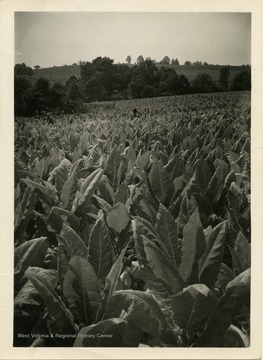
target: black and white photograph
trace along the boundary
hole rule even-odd
[[[252,189],[261,199],[262,189],[252,184],[256,154],[251,140],[258,131],[256,107],[252,101],[258,87],[252,76],[259,61],[253,61],[253,16],[248,7],[229,11],[186,7],[175,11],[159,5],[142,10],[136,7],[103,9],[76,7],[64,10],[61,1],[57,11],[52,6],[18,7],[13,11],[13,21],[12,104],[12,195],[10,199],[13,225],[10,238],[4,238],[11,248],[9,261],[12,265],[10,306],[11,310],[10,336],[12,348],[17,352],[40,347],[44,359],[54,351],[64,348],[64,359],[85,347],[75,358],[148,358],[172,358],[179,358],[176,351],[185,349],[190,359],[203,349],[209,351],[202,359],[229,358],[254,358],[249,351],[257,348],[256,358],[260,357],[261,337],[260,310],[254,299],[260,287],[261,270],[256,263],[261,249],[257,235]],[[263,166],[260,157],[257,171]],[[37,348],[31,358],[37,358]]]

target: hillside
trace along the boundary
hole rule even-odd
[[[57,82],[64,85],[71,76],[80,77],[80,65],[65,65],[63,66],[54,66],[49,68],[35,69],[33,71],[33,75],[29,76],[26,76],[30,82],[34,85],[37,79],[42,78],[48,79],[51,85]],[[204,72],[209,74],[213,80],[213,81],[217,82],[218,80],[220,69],[227,67],[230,69],[230,82],[236,74],[243,70],[247,70],[247,66],[224,66],[218,65],[198,66],[190,65],[192,66],[182,65],[165,65],[155,64],[159,67],[163,66],[168,67],[174,68],[176,72],[180,75],[181,74],[186,76],[190,82],[196,77],[198,73],[202,73]]]

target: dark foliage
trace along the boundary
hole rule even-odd
[[[251,90],[251,72],[249,71],[242,71],[239,73],[234,77],[230,87],[230,90],[234,91],[238,91]]]
[[[242,71],[234,77],[232,82],[229,87],[229,70],[227,67],[220,70],[218,82],[218,85],[214,82],[209,74],[200,72],[190,84],[186,76],[177,74],[174,68],[165,66],[171,60],[166,56],[162,62],[164,66],[157,67],[154,61],[147,58],[145,61],[141,55],[137,60],[137,64],[132,67],[124,64],[113,64],[113,60],[107,57],[98,57],[91,62],[81,62],[80,66],[81,72],[80,80],[72,75],[65,84],[55,83],[52,87],[46,78],[39,78],[33,87],[30,81],[21,75],[29,76],[34,71],[25,64],[16,64],[15,69],[15,115],[20,116],[33,116],[36,112],[40,113],[44,111],[62,111],[68,113],[74,113],[80,111],[83,107],[82,103],[113,100],[131,99],[171,95],[181,95],[193,93],[209,93],[217,91],[230,91],[250,90],[251,86],[251,76],[250,71]],[[171,59],[173,64],[179,64],[178,60]],[[188,60],[184,65],[193,65]]]

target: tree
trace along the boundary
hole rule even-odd
[[[142,63],[144,60],[143,56],[141,54],[137,59],[137,63],[138,65]]]
[[[126,61],[129,65],[131,62],[131,57],[129,54],[126,59]]]
[[[24,63],[20,64],[16,64],[14,70],[15,76],[22,75],[29,75],[29,76],[33,74],[33,72],[32,68],[28,66]]]
[[[239,73],[235,75],[230,86],[230,90],[234,91],[238,91],[251,90],[251,72],[249,71],[244,70]]]
[[[63,107],[63,103],[65,99],[65,87],[59,83],[56,83],[51,87],[49,97],[50,97],[49,106],[53,109],[62,109]]]
[[[170,58],[167,56],[165,56],[160,62],[160,64],[167,65],[171,64],[170,63]]]
[[[159,80],[158,73],[159,75],[158,69],[153,62],[149,60],[146,60],[141,63],[133,68],[131,79],[130,87],[131,93],[134,98],[138,98],[154,96],[158,95],[158,86]]]
[[[34,65],[34,67],[36,70],[41,68],[40,65]]]
[[[195,93],[207,93],[212,92],[217,90],[216,85],[213,81],[210,75],[206,73],[199,73],[193,81],[192,84],[192,88]]]
[[[208,64],[209,63],[205,62],[204,61],[203,66],[208,66]]]
[[[65,87],[66,97],[71,100],[76,101],[80,99],[81,99],[82,96],[80,86],[79,81],[75,76],[71,76],[67,81]]]
[[[184,65],[188,66],[192,65],[191,61],[185,61]]]
[[[33,99],[32,86],[30,82],[24,77],[15,77],[14,86],[14,98],[15,112],[15,116],[29,116],[34,114],[34,108]]]
[[[177,85],[178,90],[177,90],[176,94],[189,94],[190,90],[190,84],[186,76],[181,74],[178,78]]]
[[[175,94],[176,90],[176,86],[178,78],[178,76],[174,69],[174,68],[162,66],[159,70],[159,87],[161,95],[170,95]]]
[[[44,111],[48,110],[49,107],[51,102],[50,89],[50,84],[48,80],[44,78],[39,78],[36,82],[34,88],[34,100],[36,109],[40,111]]]
[[[229,87],[229,80],[230,72],[229,68],[223,67],[225,68],[220,69],[219,78],[219,85],[221,90],[224,91],[228,91]]]
[[[194,61],[192,65],[197,66],[202,66],[202,62],[200,61],[195,61],[195,63]]]
[[[115,97],[116,98],[120,98],[121,94],[125,97],[127,97],[127,91],[131,78],[131,68],[128,66],[124,64],[118,64],[114,66],[113,73],[111,78],[112,84],[113,93]],[[117,96],[115,95],[120,94]]]
[[[176,66],[180,65],[179,61],[176,57],[176,59],[172,59],[171,62],[172,65],[178,65]]]
[[[104,81],[103,74],[100,72],[96,72],[92,77],[85,82],[85,86],[84,89],[86,96],[87,101],[98,101],[107,100],[107,92],[104,86]]]

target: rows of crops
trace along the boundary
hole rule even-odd
[[[79,115],[57,116],[50,126],[46,117],[15,119],[15,195],[14,346],[136,347],[140,346],[177,347],[249,347],[250,326],[250,93],[217,94],[133,100],[116,103],[113,109]],[[130,117],[134,108],[138,110],[139,117]]]

